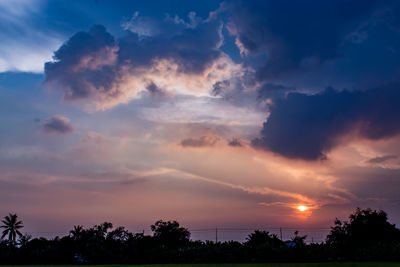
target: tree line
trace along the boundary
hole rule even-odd
[[[400,231],[395,225],[388,222],[387,214],[382,210],[358,209],[350,215],[347,221],[336,220],[324,242],[305,244],[305,236],[300,236],[296,231],[294,237],[289,240],[281,240],[277,235],[261,230],[256,230],[248,235],[245,242],[230,241],[220,242],[191,240],[189,230],[183,227],[176,221],[165,221],[161,220],[151,225],[152,235],[146,235],[142,233],[131,233],[122,226],[114,228],[112,224],[107,222],[88,228],[78,225],[71,230],[68,235],[47,239],[43,237],[35,238],[22,234],[21,230],[23,223],[16,214],[10,214],[2,219],[2,226],[3,230],[0,243],[0,264],[77,264],[82,263],[95,264],[118,263],[197,263],[262,262],[342,261],[357,260],[385,260],[389,261],[400,260]]]

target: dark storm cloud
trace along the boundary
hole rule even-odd
[[[253,140],[252,145],[259,148],[269,150],[289,158],[300,158],[308,160],[323,159],[329,151],[343,142],[344,135],[355,134],[363,138],[374,140],[391,137],[399,133],[400,127],[397,118],[400,114],[396,100],[400,99],[397,86],[385,86],[386,83],[399,84],[398,74],[400,53],[397,48],[400,42],[398,13],[400,9],[397,1],[304,1],[270,1],[234,1],[226,5],[225,9],[230,15],[228,29],[233,35],[246,63],[255,67],[256,73],[255,80],[259,82],[259,87],[255,90],[257,101],[271,113],[264,125],[260,137]],[[363,91],[338,91],[330,89],[317,93],[319,88],[332,85],[345,85],[351,88],[359,88]],[[225,92],[221,86],[215,86],[217,92]],[[375,89],[365,90],[370,82]],[[309,93],[295,93],[299,89],[304,90]]]
[[[56,115],[56,116],[46,119],[43,124],[43,130],[45,133],[56,134],[67,134],[73,132],[74,128],[70,123],[68,118],[64,117],[65,116]]]
[[[121,63],[128,62],[134,66],[141,65],[151,65],[155,59],[168,59],[178,64],[180,71],[186,73],[201,73],[214,60],[218,58],[222,53],[216,48],[221,40],[220,31],[221,23],[215,20],[203,21],[194,27],[190,27],[177,21],[167,19],[158,23],[160,28],[156,35],[145,38],[141,38],[136,32],[127,31],[125,36],[119,40],[119,47],[118,58]]]
[[[348,34],[356,29],[360,22],[369,18],[373,11],[375,1],[365,1],[243,1],[235,1],[227,8],[232,13],[229,30],[235,35],[243,53],[253,55],[266,54],[267,59],[258,70],[259,79],[275,78],[311,65],[317,65],[326,61],[340,56],[339,48]]]
[[[262,101],[268,98],[272,98],[283,97],[287,92],[296,90],[294,89],[296,88],[287,87],[283,85],[279,84],[270,83],[266,83],[258,89],[257,94],[258,92],[257,98]]]
[[[183,139],[180,143],[182,147],[202,147],[213,146],[221,139],[215,136],[202,136],[200,137],[194,137]]]
[[[96,25],[91,27],[88,32],[79,32],[74,35],[53,54],[54,61],[45,63],[45,83],[57,82],[62,87],[65,92],[65,98],[70,100],[88,97],[95,90],[107,91],[111,89],[113,80],[115,79],[115,69],[112,68],[114,55],[113,54],[116,49],[116,44],[113,37],[107,32],[104,26],[100,25]]]
[[[261,133],[261,137],[251,141],[254,147],[272,151],[286,157],[310,160],[322,159],[326,157],[326,153],[339,144],[339,138],[343,136],[354,132],[361,137],[372,140],[377,140],[391,137],[400,133],[400,123],[398,119],[400,115],[400,107],[398,103],[400,96],[400,86],[392,86],[368,90],[364,92],[358,91],[339,91],[329,88],[318,94],[310,95],[299,93],[291,93],[285,98],[278,100],[270,109],[270,115],[264,124]]]
[[[116,41],[106,30],[104,26],[100,25],[92,26],[89,31],[76,33],[54,53],[54,61],[45,63],[45,84],[54,84],[65,92],[65,99],[71,100],[96,96],[104,102],[108,99],[117,99],[126,93],[127,88],[123,86],[125,75],[135,76],[135,70],[149,67],[161,60],[167,60],[178,65],[178,72],[189,74],[200,74],[217,59],[222,55],[218,48],[221,38],[220,33],[221,23],[215,20],[202,20],[192,15],[192,23],[186,23],[178,18],[172,19],[168,18],[149,25],[137,25],[137,21],[130,21],[125,25],[126,31],[124,36]],[[140,36],[143,31],[148,32],[149,36]],[[149,32],[144,27],[151,26],[153,30]],[[156,31],[153,27],[160,27]]]

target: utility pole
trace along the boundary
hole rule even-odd
[[[282,228],[280,226],[280,237],[281,241],[283,241],[282,236]]]
[[[218,241],[218,228],[216,228],[215,235],[215,243],[219,242]]]

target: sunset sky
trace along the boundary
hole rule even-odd
[[[105,221],[126,226],[133,231],[148,226],[159,219],[176,220],[190,228],[215,227],[331,227],[336,217],[344,219],[358,207],[386,210],[391,222],[400,224],[400,1],[293,1],[126,1],[96,0],[80,1],[0,0],[0,217],[15,211],[25,223],[25,232],[65,232],[77,224],[88,226]]]

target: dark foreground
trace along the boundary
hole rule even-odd
[[[330,263],[325,262],[321,263],[277,263],[255,264],[166,264],[144,265],[117,265],[119,264],[111,265],[78,265],[84,267],[131,267],[129,266],[136,267],[276,267],[274,266],[281,267],[308,267],[306,266],[315,267],[321,267],[325,266],[330,267],[334,267],[338,266],[343,267],[378,267],[382,266],[393,267],[400,267],[400,262],[328,262]],[[60,267],[65,267],[78,266],[76,265],[33,265],[39,267],[49,267],[53,266]],[[3,267],[9,267],[26,266],[28,265],[7,265]]]
[[[231,265],[225,264],[223,266],[250,266],[254,267],[261,266],[377,266],[400,266],[400,229],[387,221],[387,214],[382,211],[365,210],[357,209],[355,213],[350,215],[348,222],[336,220],[324,243],[305,244],[305,236],[300,236],[297,231],[290,240],[283,240],[277,236],[265,231],[256,230],[249,235],[245,242],[230,241],[226,242],[199,241],[191,240],[189,229],[180,226],[177,221],[157,221],[151,228],[154,235],[146,235],[142,233],[132,233],[123,227],[114,228],[112,224],[107,222],[88,228],[80,226],[75,226],[68,235],[51,239],[22,236],[17,239],[11,232],[21,225],[16,215],[11,214],[4,219],[8,239],[0,240],[0,264],[110,264],[114,263],[125,264],[163,264],[168,263],[175,264],[167,266],[189,266],[177,264],[184,263],[196,263],[195,267],[220,265],[224,263],[239,263]],[[150,266],[164,266],[162,265],[146,265]],[[283,263],[292,262],[297,264]],[[271,264],[260,264],[266,262]]]

